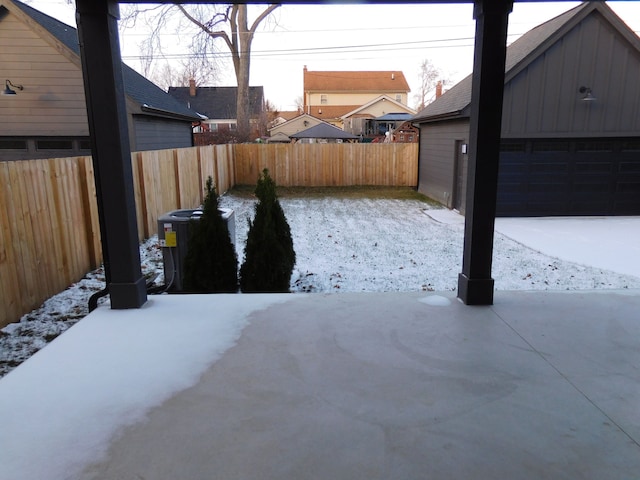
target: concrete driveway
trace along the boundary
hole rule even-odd
[[[551,256],[585,265],[611,270],[619,273],[640,276],[640,217],[542,217],[540,218],[497,218],[495,227],[496,231],[526,246]]]
[[[536,217],[514,218],[496,218],[495,231],[532,249],[551,256],[583,265],[605,269],[624,274],[640,276],[640,216],[621,216],[617,217]],[[438,210],[425,210],[425,213],[438,222],[450,224],[464,224],[464,217],[455,211],[444,209]]]

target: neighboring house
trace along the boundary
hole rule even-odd
[[[392,141],[398,143],[417,143],[419,139],[419,129],[413,125],[412,121],[405,121],[397,127],[393,133],[393,137]]]
[[[269,130],[269,136],[274,137],[277,135],[282,134],[290,137],[291,134],[297,133],[306,130],[311,127],[323,123],[327,123],[319,119],[307,114],[298,114],[297,116],[289,120],[274,127]]]
[[[308,71],[306,65],[303,70],[303,108],[304,112],[341,128],[343,127],[343,116],[383,96],[389,97],[399,104],[407,106],[410,89],[402,71]]]
[[[380,136],[384,137],[386,133],[397,128],[403,122],[413,117],[416,112],[409,107],[393,99],[386,95],[383,95],[345,114],[341,117],[343,128],[346,131],[357,136],[365,141],[371,141]]]
[[[212,143],[226,143],[234,140],[237,127],[237,87],[224,87],[196,86],[195,80],[191,79],[188,87],[169,87],[168,93],[181,104],[207,117],[194,128],[196,143],[200,145]],[[261,138],[266,132],[267,119],[265,110],[264,91],[262,86],[249,87],[251,138]]]
[[[503,216],[589,215],[640,215],[640,59],[640,38],[603,2],[586,2],[530,31],[507,48],[497,208],[497,214]],[[453,87],[413,118],[420,130],[419,191],[452,208],[464,211],[465,204],[471,85],[471,75]]]
[[[77,30],[18,1],[0,0],[0,67],[2,79],[24,88],[13,88],[17,95],[0,95],[0,160],[10,160],[65,157],[90,154],[90,142]],[[123,64],[130,146],[133,151],[193,146],[191,123],[198,118],[196,113],[180,104],[155,85]]]
[[[268,128],[271,129],[279,125],[295,118],[299,116],[301,112],[296,110],[296,111],[271,112]]]
[[[291,138],[284,133],[280,132],[277,133],[266,138],[266,143],[291,143]]]
[[[303,143],[341,143],[346,142],[353,143],[358,141],[358,137],[348,133],[336,127],[325,122],[322,122],[303,131],[296,133],[290,135],[290,138],[296,142]]]

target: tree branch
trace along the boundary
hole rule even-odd
[[[271,13],[281,5],[279,4],[272,4],[261,13],[256,19],[249,30],[252,34],[255,33],[256,30],[259,24]]]
[[[195,25],[212,38],[222,38],[225,42],[230,50],[233,51],[233,44],[231,40],[225,31],[213,31],[206,25],[193,16],[185,9],[183,5],[179,4],[174,4],[182,13],[187,19]],[[220,22],[215,22],[214,25],[218,23]]]

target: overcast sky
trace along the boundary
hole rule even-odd
[[[311,70],[403,70],[412,91],[409,104],[414,107],[413,95],[418,92],[419,66],[423,60],[428,59],[443,72],[453,85],[471,72],[473,65],[473,47],[474,25],[472,4],[455,5],[282,5],[254,38],[250,85],[264,86],[266,98],[280,110],[295,110],[295,99],[302,96],[302,70],[305,65]],[[544,3],[516,2],[510,18],[509,44],[530,29],[576,6],[580,3],[567,1]],[[126,30],[121,39],[124,61],[135,69],[140,70],[138,43],[147,36],[142,28]],[[67,4],[66,0],[32,0],[27,2],[36,8],[65,22],[75,25],[73,6]],[[607,3],[636,33],[640,32],[640,1],[616,1]],[[232,86],[236,83],[232,65],[227,60],[215,85]],[[176,35],[170,34],[166,36],[168,46],[166,52],[181,55],[186,53],[185,41],[181,42]]]

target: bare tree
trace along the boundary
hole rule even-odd
[[[435,92],[438,81],[445,83],[442,71],[433,64],[429,59],[424,59],[420,65],[419,69],[420,85],[417,93],[414,97],[415,105],[415,109],[419,111],[423,109],[435,96]]]
[[[202,65],[202,63],[195,61],[190,57],[185,61],[181,61],[177,64],[166,62],[160,64],[156,59],[153,70],[145,76],[151,80],[157,85],[166,91],[170,86],[180,86],[184,87],[188,86],[191,79],[196,80],[196,85],[204,85],[211,84],[215,79],[215,71],[211,70],[210,66]]]
[[[280,5],[272,4],[265,7],[250,25],[247,4],[237,4],[218,6],[195,5],[187,6],[179,4],[165,5],[157,7],[150,7],[144,10],[140,7],[135,7],[123,18],[127,24],[135,23],[141,11],[154,11],[150,21],[153,26],[151,35],[157,39],[175,12],[180,12],[182,19],[196,27],[197,34],[193,35],[191,47],[191,57],[196,63],[207,64],[215,57],[215,40],[222,39],[230,53],[237,82],[237,136],[239,141],[248,141],[250,137],[250,115],[251,117],[249,90],[251,47],[257,28]],[[156,43],[154,51],[160,51]]]
[[[264,113],[261,119],[262,121],[260,126],[260,130],[266,132],[275,125],[275,120],[279,117],[280,113],[278,109],[272,102],[267,99],[264,104]],[[264,123],[264,125],[261,124]]]

